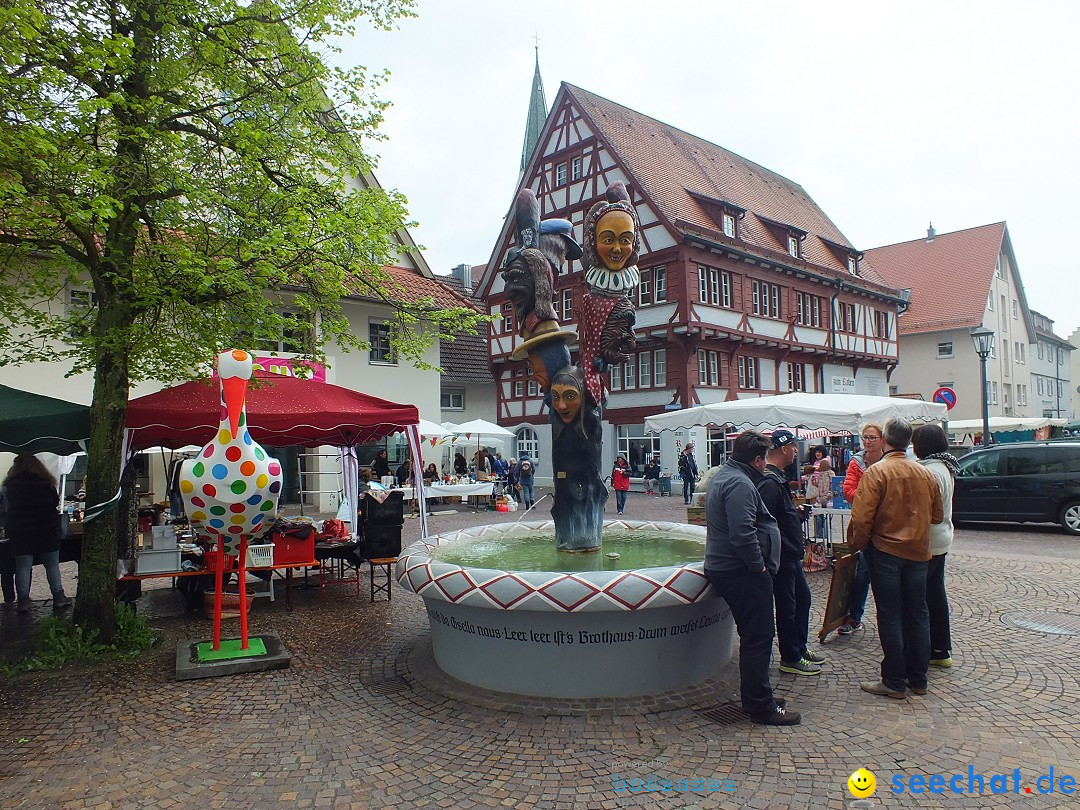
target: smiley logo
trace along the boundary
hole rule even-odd
[[[862,798],[870,796],[875,792],[876,786],[876,779],[873,773],[864,768],[860,768],[849,776],[848,783],[848,788],[851,794],[856,798]]]

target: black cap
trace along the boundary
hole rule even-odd
[[[782,448],[797,440],[794,434],[787,430],[778,430],[773,432],[771,436],[772,444],[773,448]]]

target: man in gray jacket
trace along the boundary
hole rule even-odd
[[[775,631],[773,612],[773,578],[779,567],[781,540],[777,523],[766,507],[755,485],[766,468],[766,455],[771,445],[770,438],[754,431],[746,431],[735,440],[731,459],[712,477],[706,496],[707,535],[704,567],[707,578],[729,605],[740,637],[740,672],[742,705],[755,723],[771,725],[793,725],[800,721],[799,713],[788,709],[773,696],[769,675],[771,652]]]

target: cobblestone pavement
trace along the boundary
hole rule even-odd
[[[1019,610],[1044,615],[1045,629],[1080,629],[1080,543],[1049,527],[996,526],[960,529],[948,569],[955,649],[953,669],[932,671],[929,696],[896,701],[859,692],[858,681],[875,679],[880,653],[871,608],[865,632],[818,647],[831,659],[819,678],[773,674],[779,694],[804,713],[803,725],[780,729],[711,720],[701,712],[736,700],[738,667],[730,665],[709,682],[670,701],[643,699],[578,706],[482,692],[437,676],[421,601],[399,588],[392,602],[374,602],[339,585],[320,599],[317,589],[296,591],[292,613],[283,601],[256,600],[252,630],[277,630],[294,656],[289,670],[198,681],[174,681],[176,639],[208,635],[209,620],[184,614],[181,598],[160,580],[140,600],[140,609],[161,632],[162,644],[136,662],[26,676],[0,683],[0,806],[37,808],[384,807],[669,808],[847,808],[846,777],[861,765],[877,774],[876,807],[1069,807],[1079,799],[1060,793],[1062,775],[1080,778],[1078,636],[1011,628],[1002,619]],[[893,794],[893,777],[961,774],[960,789],[978,788],[968,769],[983,776],[984,793]],[[681,499],[630,495],[627,516],[676,520],[684,514]],[[683,789],[631,791],[625,779],[716,779],[731,792]],[[460,510],[432,518],[439,531],[522,516]],[[810,574],[815,600],[812,631],[818,627],[829,574]],[[0,641],[15,638],[37,615],[29,618],[3,614]],[[1053,768],[1055,793],[1040,797],[1036,779]],[[993,774],[1008,774],[1007,795],[991,794]],[[408,520],[405,537],[416,536],[418,520]],[[1019,792],[1013,792],[1013,769],[1020,770]],[[47,591],[39,581],[34,594],[43,600]]]

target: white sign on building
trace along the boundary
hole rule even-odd
[[[854,377],[834,375],[830,377],[829,393],[837,393],[852,394],[856,393],[856,381]]]

